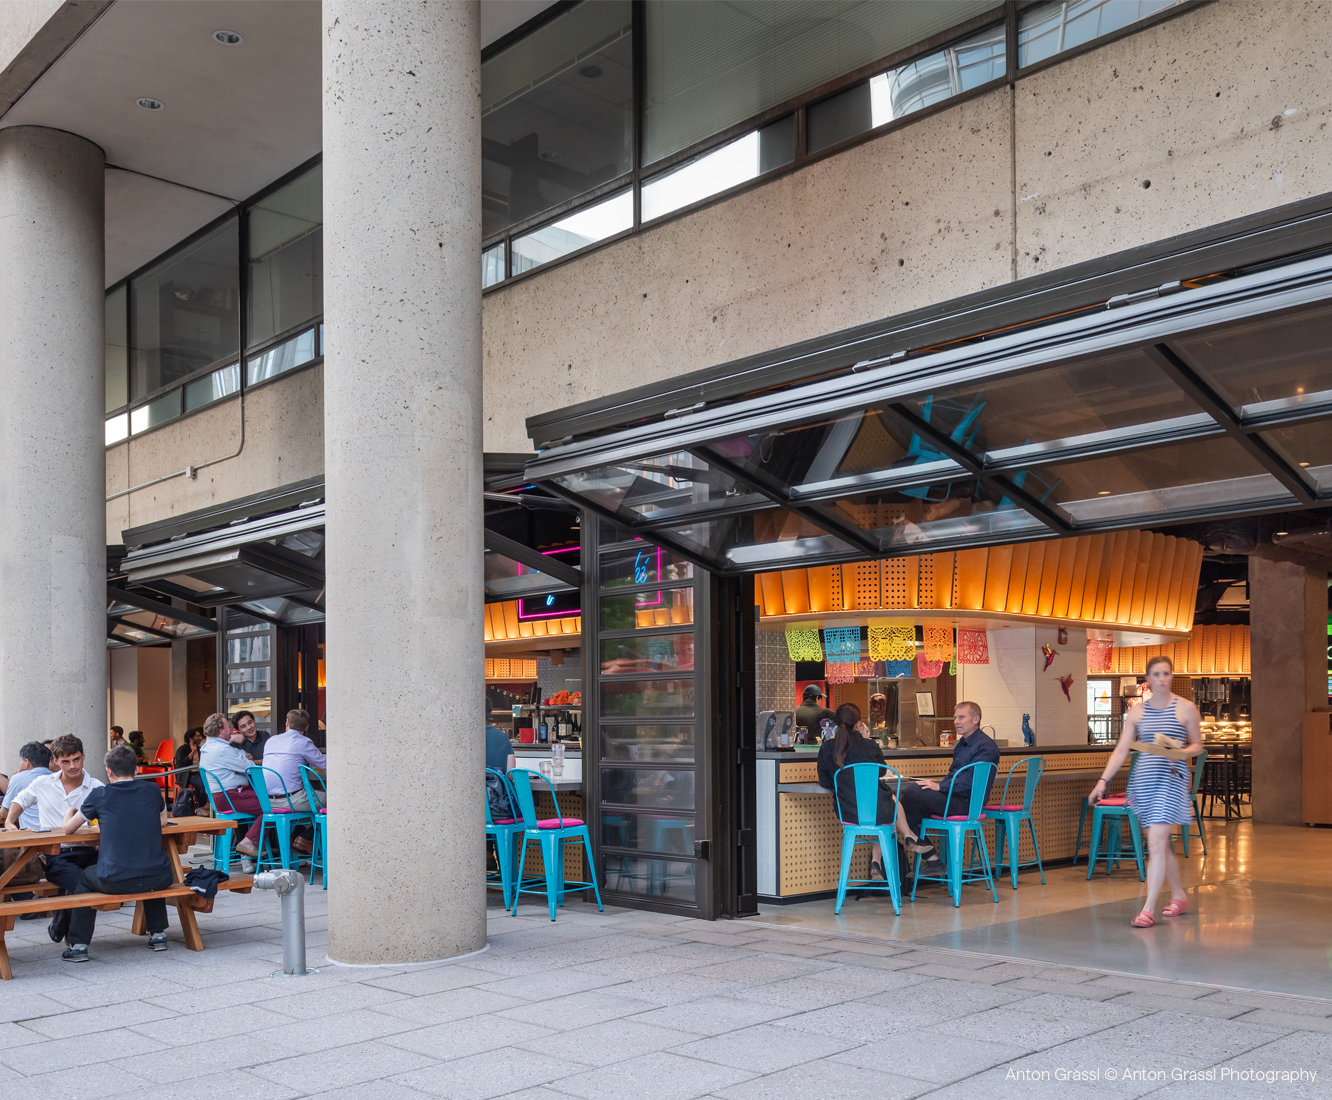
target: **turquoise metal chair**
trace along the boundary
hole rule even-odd
[[[1013,889],[1017,890],[1019,869],[1036,865],[1040,872],[1042,885],[1045,881],[1038,842],[1034,829],[1032,810],[1035,793],[1045,766],[1044,760],[1037,756],[1016,761],[1008,770],[1000,802],[983,805],[984,814],[995,823],[994,871],[997,876],[1005,862],[1004,856],[1006,842],[1009,847],[1008,865]],[[1035,851],[1035,860],[1022,861],[1018,858],[1020,825],[1024,821],[1028,826]],[[1016,771],[1026,766],[1023,798],[1021,804],[1009,802],[1009,790]]]
[[[498,819],[494,818],[488,796],[486,801],[486,836],[495,842],[498,871],[487,873],[487,885],[500,885],[505,908],[512,909],[515,880],[514,869],[515,839],[525,831],[525,821],[510,817]],[[511,808],[517,813],[518,804],[513,788],[506,775],[497,769],[486,768],[486,774],[497,776],[509,800]]]
[[[1207,846],[1199,806],[1199,791],[1208,754],[1204,748],[1194,760],[1190,796],[1191,804],[1199,838],[1202,844],[1204,857],[1207,853]],[[1178,834],[1172,834],[1172,841],[1176,835],[1181,836],[1183,844],[1183,852],[1186,859],[1189,854],[1190,832],[1191,826],[1183,823]]]
[[[1075,865],[1080,854],[1085,822],[1090,805],[1085,796],[1082,801],[1077,836],[1075,842],[1075,848],[1071,863]],[[1133,770],[1136,765],[1137,753],[1131,753],[1127,778],[1131,782]],[[1111,804],[1122,805],[1124,796],[1111,796],[1107,799],[1102,800],[1103,804]]]
[[[311,874],[316,866],[320,870],[323,888],[327,890],[328,882],[327,857],[327,839],[326,786],[323,777],[315,770],[305,765],[300,765],[300,774],[311,812],[314,834],[313,850],[310,860]]]
[[[984,880],[997,903],[997,897],[984,830],[985,819],[982,809],[996,770],[993,763],[979,761],[958,770],[949,781],[946,805],[950,805],[957,778],[968,771],[972,771],[968,814],[926,818],[921,825],[921,839],[930,834],[945,835],[948,840],[947,875],[921,875],[922,857],[917,853],[912,898],[914,902],[916,888],[921,880],[947,881],[955,908],[960,906],[961,887],[964,882]],[[968,839],[974,848],[978,843],[982,852],[978,871],[974,866],[964,869],[964,843]]]
[[[1095,804],[1089,848],[1087,880],[1092,879],[1103,841],[1105,845],[1106,874],[1110,874],[1114,866],[1118,865],[1122,831],[1127,824],[1141,881],[1145,881],[1145,866],[1141,825],[1136,814],[1127,804],[1127,795],[1119,795],[1103,799]],[[1112,825],[1116,828],[1113,837],[1103,840],[1106,830]],[[1131,754],[1130,779],[1138,755],[1135,751]]]
[[[292,866],[292,839],[296,828],[313,827],[312,812],[296,810],[278,772],[259,765],[252,765],[246,769],[247,777],[262,809],[259,853],[256,863],[256,871],[277,866],[286,869]],[[275,807],[267,788],[265,773],[276,776],[282,786],[285,805],[280,802]],[[276,832],[280,859],[274,860],[268,838],[269,827]]]
[[[862,762],[840,767],[833,776],[834,806],[840,808],[841,804],[837,797],[839,778],[849,771],[853,787],[857,821],[853,822],[843,821],[842,857],[835,908],[835,914],[840,914],[848,887],[852,885],[863,891],[888,891],[895,913],[901,915],[901,891],[894,823],[877,824],[877,817],[880,783],[883,773],[888,772],[897,777],[894,804],[900,795],[902,776],[897,770],[885,764]],[[879,842],[883,853],[884,882],[870,879],[850,881],[849,876],[854,850],[857,844]]]
[[[198,767],[212,806],[214,818],[233,821],[237,823],[234,829],[228,833],[213,835],[213,867],[229,876],[232,856],[232,850],[235,840],[255,819],[255,815],[237,810],[216,776],[207,769]],[[227,810],[219,809],[217,798],[225,800]]]
[[[522,846],[517,864],[514,896],[511,911],[516,915],[522,892],[544,894],[547,898],[551,920],[555,921],[557,905],[562,905],[567,889],[594,889],[599,911],[605,911],[596,880],[596,869],[587,826],[581,819],[563,818],[554,788],[549,779],[540,772],[515,768],[508,777],[524,822]],[[569,841],[577,843],[581,839],[592,881],[567,881],[564,876],[564,844]],[[538,820],[531,786],[534,777],[548,786],[557,817]],[[540,846],[544,869],[544,876],[523,876],[528,843],[535,843]]]

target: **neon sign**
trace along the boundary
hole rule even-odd
[[[528,599],[522,598],[518,599],[518,619],[522,621],[576,616],[581,613],[581,592],[576,591],[567,593],[549,594]],[[578,553],[582,548],[575,546],[546,551],[542,552],[548,555]]]

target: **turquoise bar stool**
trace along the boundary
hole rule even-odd
[[[1004,864],[1005,844],[1009,844],[1009,857],[1007,861],[1013,889],[1017,890],[1019,869],[1036,865],[1040,872],[1042,885],[1045,881],[1038,842],[1034,829],[1032,810],[1035,793],[1045,766],[1044,760],[1038,756],[1016,761],[1008,770],[1000,803],[985,804],[982,811],[995,823],[995,875],[999,873]],[[1018,858],[1020,825],[1024,821],[1028,826],[1035,851],[1035,860],[1022,861]],[[1009,802],[1009,790],[1018,769],[1026,766],[1023,798],[1021,804]]]
[[[1084,796],[1082,802],[1078,829],[1073,856],[1071,863],[1075,865],[1079,856],[1085,823],[1090,804]],[[1136,764],[1137,753],[1131,753],[1127,779],[1131,781],[1133,769]],[[1110,798],[1102,800],[1103,804],[1113,803],[1121,805],[1123,796],[1110,796]]]
[[[1190,796],[1191,804],[1199,838],[1202,844],[1204,856],[1208,853],[1199,804],[1199,790],[1208,754],[1204,748],[1194,760]],[[1186,859],[1189,854],[1190,832],[1191,826],[1183,823],[1180,827],[1180,832],[1172,835],[1172,842],[1175,836],[1181,836],[1183,844],[1183,852]]]
[[[212,803],[213,816],[218,819],[235,821],[237,826],[229,833],[215,834],[213,838],[213,864],[214,868],[229,876],[232,856],[233,843],[236,837],[255,820],[255,815],[243,812],[237,810],[216,776],[207,769],[201,767],[197,769],[203,778],[206,790]],[[218,795],[225,803],[228,809],[222,810],[217,804]]]
[[[1124,826],[1128,827],[1141,880],[1145,882],[1145,867],[1142,841],[1141,826],[1136,814],[1127,804],[1127,795],[1119,795],[1102,799],[1095,805],[1089,846],[1088,881],[1092,878],[1104,842],[1107,876],[1119,861],[1120,840]],[[1112,823],[1116,829],[1113,838],[1104,839],[1104,834]],[[1130,769],[1130,781],[1138,753],[1134,752],[1131,756]]]
[[[515,768],[510,774],[511,787],[524,822],[522,846],[517,864],[515,889],[511,911],[516,915],[521,893],[544,894],[547,898],[551,920],[555,921],[557,905],[562,905],[567,889],[594,889],[599,911],[605,911],[596,880],[596,870],[587,826],[581,819],[565,818],[560,811],[555,790],[549,779],[540,772]],[[564,843],[582,841],[592,881],[567,881],[564,876]],[[549,788],[556,815],[553,819],[537,819],[531,787],[531,779],[539,779]],[[523,869],[529,842],[540,845],[544,868],[544,876],[523,876]]]
[[[300,765],[300,774],[311,812],[314,831],[314,843],[310,863],[312,874],[315,867],[320,869],[323,889],[327,890],[328,882],[327,857],[327,837],[326,786],[323,777],[316,771],[305,765]]]
[[[308,811],[300,811],[295,808],[280,776],[276,771],[254,764],[246,769],[247,777],[262,809],[259,853],[256,863],[256,870],[278,866],[285,869],[292,866],[292,839],[296,829],[308,826],[313,827],[313,814]],[[267,789],[265,773],[275,776],[282,787],[282,802],[274,803]],[[271,826],[277,832],[279,859],[274,859],[268,839],[268,831]]]
[[[947,805],[951,805],[952,794],[957,778],[972,769],[968,814],[926,818],[921,825],[922,840],[931,833],[946,836],[948,840],[947,875],[921,875],[922,857],[917,853],[912,898],[914,902],[916,889],[921,880],[947,881],[955,908],[960,906],[961,887],[964,882],[984,880],[997,903],[997,897],[984,830],[985,815],[981,812],[996,770],[993,763],[979,761],[958,770],[949,781]],[[964,843],[969,839],[973,847],[978,843],[982,852],[979,868],[963,868]]]
[[[505,909],[512,909],[515,880],[514,869],[515,841],[526,829],[525,822],[511,817],[495,819],[487,796],[486,801],[486,835],[495,843],[498,871],[487,873],[487,885],[500,885]],[[510,806],[517,812],[518,803],[512,786],[504,773],[496,769],[486,768],[487,775],[497,777],[509,800]]]
[[[877,824],[880,781],[885,772],[896,776],[895,802],[900,793],[902,776],[897,770],[886,765],[872,762],[862,762],[844,766],[837,770],[833,777],[834,805],[840,810],[841,803],[836,794],[843,789],[838,784],[844,773],[850,773],[857,819],[854,823],[842,820],[843,833],[841,866],[834,914],[841,912],[849,885],[867,891],[888,891],[896,915],[901,913],[901,888],[893,823]],[[877,842],[881,845],[885,882],[870,879],[850,880],[849,875],[854,850],[857,844]]]

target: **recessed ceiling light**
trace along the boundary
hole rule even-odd
[[[1288,535],[1288,531],[1278,531],[1274,533],[1277,536],[1284,536]]]
[[[149,97],[141,97],[136,100],[136,103],[140,108],[151,111],[157,111],[163,109],[163,103],[155,98]]]
[[[1302,467],[1307,467],[1311,464],[1308,462],[1301,462],[1298,464]]]
[[[1105,490],[1101,490],[1103,491],[1098,491],[1098,495],[1110,495],[1111,491]]]
[[[243,37],[238,33],[230,30],[220,29],[212,32],[212,38],[220,44],[228,46],[234,46],[243,43]]]
[[[562,158],[560,153],[553,151],[543,151],[538,154],[538,157],[544,161],[551,162],[557,162]]]
[[[603,70],[599,66],[592,64],[584,67],[579,70],[579,75],[587,79],[595,79],[600,78],[603,74]]]

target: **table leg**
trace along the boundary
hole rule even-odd
[[[191,950],[200,952],[204,949],[194,909],[191,905],[192,897],[179,897],[172,900],[176,907],[179,921],[186,945]],[[184,885],[184,876],[179,858],[185,838],[183,834],[172,834],[163,836],[163,842],[171,863],[173,880],[176,885]]]
[[[10,916],[0,918],[0,980],[11,981],[13,976],[5,940],[5,932],[12,930],[14,917]]]
[[[39,854],[38,850],[30,847],[17,849],[17,855],[11,866],[0,875],[0,890],[1,892],[25,865]]]

